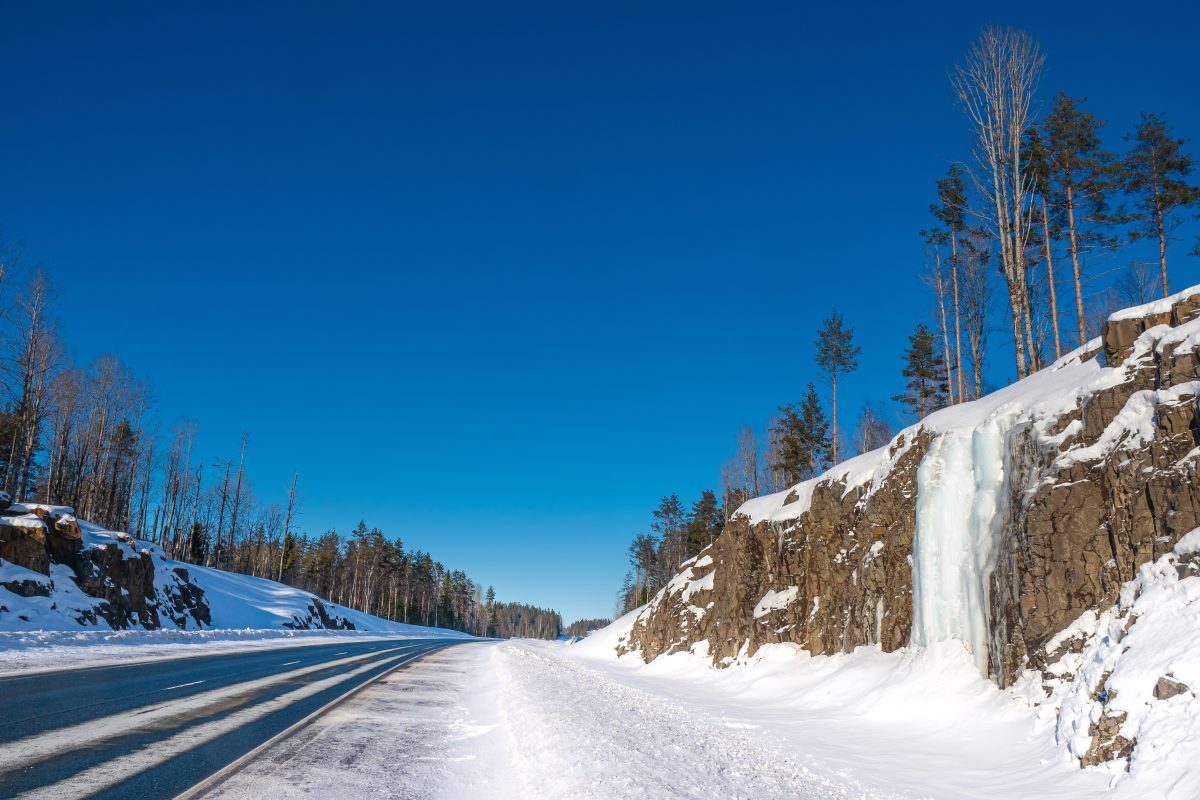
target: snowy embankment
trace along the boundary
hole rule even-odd
[[[847,654],[812,656],[793,644],[764,645],[754,656],[721,670],[706,657],[692,652],[664,655],[647,664],[636,651],[616,657],[642,608],[582,641],[544,654],[573,661],[608,680],[670,701],[738,731],[751,731],[789,760],[828,780],[852,779],[868,798],[874,792],[895,792],[904,797],[1006,799],[1015,797],[1191,800],[1200,796],[1200,702],[1191,687],[1200,687],[1200,529],[1123,585],[1119,604],[1100,613],[1086,612],[1054,642],[1060,657],[1049,669],[1056,677],[1047,681],[1040,671],[1028,670],[1014,687],[1002,690],[979,674],[977,663],[965,642],[951,639],[889,653],[867,645]],[[1109,730],[1114,754],[1136,740],[1132,758],[1123,757],[1080,770],[1097,730]]]
[[[336,638],[395,637],[472,637],[456,631],[393,622],[318,598],[310,593],[273,581],[167,559],[160,546],[78,520],[65,507],[13,504],[3,511],[7,530],[29,530],[41,534],[44,542],[56,528],[69,531],[67,557],[62,561],[46,558],[47,575],[0,558],[0,672],[48,669],[257,648],[326,643]],[[114,620],[128,619],[128,629],[113,625]]]

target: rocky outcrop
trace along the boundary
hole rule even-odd
[[[910,439],[903,435],[890,446],[894,466],[873,486],[848,486],[844,479],[817,483],[805,511],[794,520],[753,522],[747,514],[735,515],[720,538],[680,574],[688,576],[679,593],[664,592],[662,603],[635,628],[636,636],[625,648],[639,648],[648,661],[660,654],[690,649],[701,642],[717,663],[727,663],[768,643],[795,642],[815,654],[846,651],[859,644],[878,641],[891,651],[907,643],[912,617],[911,567],[908,561],[915,531],[916,469],[928,446],[929,437],[919,432]],[[681,597],[687,608],[669,604],[671,598]],[[799,502],[799,497],[785,498],[785,507]]]
[[[91,627],[197,630],[207,628],[266,628],[355,630],[348,610],[326,602],[306,592],[260,578],[232,575],[208,568],[183,564],[169,559],[157,545],[78,521],[69,507],[13,503],[0,492],[0,630],[55,630]]]
[[[1013,475],[1009,503],[1015,511],[1003,534],[1003,556],[991,579],[991,612],[993,627],[992,673],[1003,684],[1014,679],[1020,668],[1043,666],[1042,646],[1086,609],[1113,604],[1122,584],[1132,578],[1140,566],[1170,551],[1181,537],[1200,525],[1200,483],[1196,448],[1200,443],[1200,412],[1193,382],[1200,380],[1194,345],[1179,349],[1168,336],[1156,337],[1144,332],[1135,343],[1154,343],[1155,349],[1132,356],[1125,329],[1138,320],[1125,320],[1105,327],[1105,357],[1120,362],[1124,380],[1087,398],[1069,420],[1079,431],[1053,446],[1045,446],[1030,427],[1014,432],[1010,444]],[[1200,313],[1200,296],[1182,304],[1191,316],[1170,315],[1180,325]],[[1136,418],[1142,430],[1126,429],[1122,417]],[[1107,438],[1121,437],[1112,448],[1096,447]]]
[[[968,436],[999,414],[1011,421],[1002,434],[1002,474],[981,574],[986,600],[986,671],[999,685],[1010,683],[1021,670],[1046,663],[1045,644],[1085,610],[1113,604],[1122,584],[1200,524],[1200,408],[1200,288],[1143,308],[1115,315],[1105,326],[1100,340],[1023,381],[979,402],[947,410],[901,433],[886,450],[861,456],[787,492],[749,502],[732,517],[724,533],[665,586],[639,616],[619,650],[639,652],[645,660],[683,649],[706,654],[721,666],[772,642],[792,642],[814,654],[848,651],[869,643],[891,652],[913,639],[914,556],[922,462],[940,436]],[[1097,759],[1128,750],[1110,721],[1097,729]]]
[[[0,560],[47,577],[43,581],[25,577],[0,584],[9,591],[23,597],[50,597],[57,581],[69,581],[86,599],[69,609],[59,609],[83,625],[96,625],[101,619],[114,629],[137,627],[152,629],[162,626],[159,611],[162,606],[178,627],[202,627],[210,617],[203,590],[188,579],[187,572],[181,570],[156,587],[154,560],[150,551],[139,546],[133,538],[123,533],[107,536],[108,541],[85,547],[80,524],[69,508],[40,505],[25,505],[9,502],[0,512]],[[51,571],[55,565],[64,571]]]
[[[355,630],[354,624],[348,620],[330,614],[324,603],[316,597],[311,597],[305,615],[293,615],[292,621],[283,624],[284,627],[295,630],[321,629],[344,630]]]

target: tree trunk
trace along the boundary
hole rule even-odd
[[[940,258],[936,267],[937,271],[935,288],[937,295],[943,344],[944,368],[946,373],[947,389],[950,393],[953,401],[954,391],[954,386],[949,343],[947,314],[946,313]]]
[[[1166,261],[1166,242],[1165,235],[1164,214],[1158,177],[1157,165],[1155,165],[1153,183],[1155,200],[1157,229],[1159,245],[1161,277],[1163,295],[1165,299],[1169,294],[1167,268]]]
[[[1070,249],[1072,260],[1075,297],[1077,316],[1077,346],[1082,346],[1086,341],[1086,334],[1085,317],[1081,283],[1081,271],[1079,259],[1079,251],[1074,216],[1074,198],[1070,170],[1064,172]]]
[[[958,403],[965,401],[964,392],[963,367],[961,340],[960,306],[959,293],[957,243],[957,232],[955,226],[951,226],[951,251],[952,282],[954,305],[955,355],[956,360]]]
[[[831,372],[832,406],[832,448],[833,456],[832,461],[834,466],[839,463],[839,446],[837,400],[837,370],[835,366]]]
[[[1044,192],[1041,196],[1041,204],[1043,228],[1044,255],[1047,270],[1051,318],[1056,360],[1062,357],[1055,283],[1052,260],[1050,234],[1048,224],[1048,211]]]

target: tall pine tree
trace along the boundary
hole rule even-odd
[[[1134,220],[1138,223],[1131,232],[1131,239],[1156,238],[1158,242],[1162,290],[1164,298],[1169,294],[1166,252],[1166,245],[1179,221],[1179,212],[1200,203],[1200,187],[1190,185],[1185,181],[1193,168],[1193,160],[1181,150],[1186,139],[1172,137],[1164,120],[1159,115],[1143,113],[1133,132],[1125,137],[1134,144],[1122,163],[1125,188],[1134,200],[1137,210]],[[1200,239],[1194,252],[1200,255]]]
[[[840,461],[838,423],[838,384],[839,378],[854,371],[857,367],[857,360],[861,349],[853,344],[853,328],[845,326],[841,316],[835,309],[828,318],[824,320],[817,333],[816,346],[816,362],[822,371],[826,381],[831,386],[831,454],[834,465]]]
[[[1050,113],[1042,125],[1050,174],[1051,198],[1064,216],[1073,271],[1077,324],[1077,344],[1081,345],[1087,340],[1086,319],[1083,297],[1083,257],[1088,247],[1111,246],[1116,242],[1102,228],[1110,219],[1107,213],[1107,197],[1113,187],[1113,156],[1102,147],[1099,132],[1104,123],[1089,112],[1083,111],[1078,100],[1061,91],[1055,99]]]
[[[686,526],[684,559],[690,558],[712,543],[722,531],[724,524],[724,515],[714,492],[704,489],[699,499],[693,503]]]
[[[827,456],[830,451],[829,428],[815,386],[810,381],[800,402],[781,408],[776,430],[780,443],[779,462],[771,466],[783,473],[790,484],[813,477],[827,464]]]
[[[948,387],[939,364],[940,357],[937,352],[934,335],[924,323],[919,323],[909,338],[909,346],[905,353],[902,375],[907,379],[906,392],[893,398],[903,404],[919,419],[923,419],[930,413],[946,405]]]

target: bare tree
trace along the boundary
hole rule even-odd
[[[854,435],[854,444],[860,454],[874,450],[887,444],[891,439],[893,434],[890,426],[883,417],[881,412],[872,402],[868,401],[864,404]]]
[[[1150,302],[1155,296],[1157,288],[1156,283],[1157,279],[1153,272],[1153,268],[1149,264],[1139,261],[1134,261],[1127,268],[1116,280],[1114,285],[1120,305],[1124,307],[1146,304]]]
[[[51,289],[47,275],[40,269],[34,273],[27,289],[19,295],[11,319],[14,329],[6,369],[14,389],[12,438],[9,444],[9,457],[3,483],[4,489],[15,496],[24,498],[30,485],[35,456],[40,446],[43,425],[50,413],[50,399],[54,376],[63,359],[54,323],[50,315]]]
[[[757,439],[752,429],[744,426],[738,434],[738,449],[737,460],[739,467],[741,487],[747,498],[755,497],[761,495],[760,477],[760,464]]]
[[[249,432],[243,432],[241,451],[235,485],[229,535],[229,555],[231,565],[235,547],[235,540],[239,511],[242,504],[242,490],[244,475],[244,462],[249,436]]]
[[[280,556],[276,580],[282,581],[286,553],[293,520],[300,509],[300,501],[297,495],[298,473],[295,473],[290,487],[280,550]]]
[[[1028,375],[1027,357],[1032,338],[1032,326],[1028,314],[1025,255],[1032,219],[1030,176],[1022,166],[1022,138],[1030,125],[1032,100],[1039,80],[1044,59],[1036,42],[1024,31],[987,26],[953,72],[951,82],[956,95],[970,122],[975,138],[975,168],[971,176],[986,204],[980,215],[999,245],[1001,265],[1007,286],[1018,378]]]
[[[963,303],[962,304],[964,329],[967,340],[967,356],[971,365],[974,399],[983,395],[983,376],[990,325],[992,301],[992,272],[990,253],[984,235],[976,232],[965,238],[961,250],[960,273]]]

